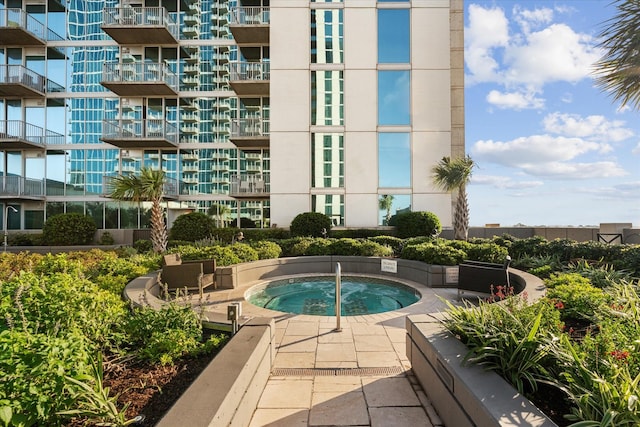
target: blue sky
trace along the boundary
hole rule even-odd
[[[640,112],[614,103],[611,95],[603,92],[594,85],[593,65],[603,54],[597,47],[599,34],[617,11],[608,0],[479,1],[467,0],[465,4],[465,68],[466,150],[477,164],[469,187],[470,223],[473,227],[495,222],[505,226],[520,224],[531,226],[584,226],[610,222],[626,222],[640,227]]]

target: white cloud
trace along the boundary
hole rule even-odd
[[[548,8],[532,9],[525,9],[518,5],[513,8],[513,13],[515,21],[519,24],[523,31],[523,32],[527,33],[531,31],[531,28],[536,27],[552,22],[554,13],[552,9]]]
[[[568,114],[556,112],[548,115],[543,119],[543,124],[546,131],[571,137],[589,138],[599,141],[604,141],[619,142],[625,140],[634,136],[634,130],[624,127],[626,123],[620,120],[609,120],[605,117],[600,115],[593,115],[585,117],[575,114]]]
[[[489,140],[485,141],[481,140],[475,143],[471,150],[472,156],[489,160],[495,163],[513,167],[519,167],[525,164],[537,164],[555,161],[569,161],[582,154],[601,150],[601,144],[584,140],[579,138],[568,138],[559,136],[541,135],[526,136],[505,142]]]
[[[486,175],[473,175],[471,179],[471,184],[480,185],[487,185],[502,189],[518,189],[533,188],[541,186],[545,183],[541,181],[514,181],[513,177],[506,176]]]
[[[520,168],[527,173],[534,176],[540,176],[552,179],[585,179],[618,177],[626,175],[626,171],[614,162],[603,161],[603,162],[580,163],[558,162],[552,162],[540,164],[529,164],[521,165]]]
[[[544,108],[544,99],[535,97],[535,93],[511,92],[501,92],[497,90],[491,90],[486,98],[488,103],[501,109],[511,109],[515,110],[532,109],[540,109]]]
[[[576,189],[577,192],[593,195],[605,199],[621,200],[622,199],[640,199],[640,181],[628,182],[619,184],[612,186],[588,187],[584,187]]]
[[[492,49],[507,46],[509,40],[508,29],[508,22],[502,9],[498,8],[484,8],[475,4],[471,4],[468,9],[469,19],[469,27],[465,27],[465,61],[472,74],[471,80],[486,81],[490,81],[494,80],[499,68],[499,62],[493,57],[494,53]]]

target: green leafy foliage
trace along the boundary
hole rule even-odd
[[[589,320],[593,318],[600,306],[607,303],[609,299],[606,293],[601,289],[594,287],[588,279],[576,273],[563,273],[559,274],[552,274],[549,278],[545,280],[545,284],[548,288],[547,297],[555,301],[563,306],[562,315],[563,319],[580,319]]]
[[[430,236],[438,234],[441,232],[442,228],[439,218],[432,212],[419,212],[410,212],[399,214],[396,219],[397,234],[399,238],[405,238],[419,236]]]
[[[473,260],[494,263],[503,264],[509,255],[507,249],[494,243],[483,243],[472,245],[464,251],[467,253],[468,259]]]
[[[467,254],[463,251],[450,246],[436,243],[421,243],[414,245],[409,245],[404,247],[401,254],[401,258],[425,262],[426,264],[440,265],[457,265],[465,259],[467,258]]]
[[[277,243],[269,241],[261,240],[259,241],[250,241],[249,245],[257,252],[258,258],[259,260],[268,259],[272,259],[279,258],[282,253],[282,249]]]
[[[111,233],[107,231],[106,231],[101,234],[99,239],[98,240],[98,244],[101,245],[113,245],[115,242],[115,240]]]
[[[192,212],[190,213],[181,215],[176,218],[171,227],[169,237],[172,240],[179,240],[187,242],[194,242],[200,239],[211,236],[213,234],[215,227],[215,223],[214,219],[203,213],[199,212]]]
[[[332,225],[331,219],[327,215],[317,212],[305,212],[297,215],[292,221],[290,227],[290,232],[292,236],[323,237],[323,230],[329,233]]]
[[[253,247],[248,244],[244,243],[237,242],[227,247],[240,259],[240,262],[246,262],[257,261],[259,258],[258,253]]]
[[[43,227],[43,241],[48,245],[84,245],[89,244],[93,241],[97,228],[93,219],[88,216],[74,213],[63,214],[55,215],[47,219]]]
[[[189,260],[216,259],[216,266],[224,266],[236,264],[243,262],[230,246],[211,246],[205,247],[181,246],[175,248],[171,248],[167,253],[179,253],[182,259]]]
[[[384,235],[380,236],[369,237],[368,240],[391,248],[396,256],[400,254],[403,243],[403,239],[393,236]]]

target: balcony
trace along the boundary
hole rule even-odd
[[[60,144],[64,143],[64,135],[59,134],[28,123],[20,120],[0,120],[0,150],[44,150],[47,144]]]
[[[45,195],[44,183],[44,179],[38,179],[28,178],[21,176],[4,176],[0,176],[0,200],[43,200]]]
[[[270,12],[269,7],[254,6],[246,7],[239,6],[230,10],[230,20],[229,27],[235,40],[238,45],[245,44],[269,44],[269,32]]]
[[[159,63],[128,63],[117,62],[104,64],[101,84],[116,94],[120,96],[134,97],[139,96],[173,96],[178,94],[178,76],[168,68],[165,64]]]
[[[268,175],[246,174],[241,174],[239,175],[232,175],[231,178],[229,194],[232,197],[246,199],[268,199],[270,188],[269,177]]]
[[[177,44],[179,39],[179,25],[170,16],[166,9],[162,7],[111,7],[103,9],[103,21],[102,30],[118,43],[122,45],[173,44]]]
[[[177,128],[173,125],[168,123],[163,119],[116,119],[103,121],[103,132],[101,140],[117,147],[125,149],[149,149],[176,148],[178,144],[177,134]]]
[[[166,200],[173,200],[177,199],[178,195],[178,183],[177,179],[169,177],[165,175],[163,187],[163,198]],[[103,176],[103,185],[102,187],[104,192],[103,196],[108,197],[113,191],[113,185],[112,180],[120,175],[115,175],[115,174],[111,175]]]
[[[23,10],[18,8],[0,9],[0,45],[7,46],[15,45],[20,46],[45,46],[47,41],[59,41],[64,39],[61,36],[50,30],[42,23]]]
[[[0,65],[0,97],[25,98],[40,98],[45,96],[46,90],[46,78],[43,76],[32,71],[21,65]]]
[[[269,122],[258,118],[247,118],[243,119],[234,119],[231,123],[231,133],[229,138],[239,149],[258,149],[269,148]]]
[[[236,62],[230,64],[229,82],[234,91],[239,95],[246,95],[269,96],[270,63],[266,62]]]

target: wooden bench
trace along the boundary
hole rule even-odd
[[[201,260],[182,260],[179,253],[166,255],[163,258],[163,265],[159,277],[159,281],[166,286],[168,291],[180,289],[186,289],[187,291],[198,290],[202,297],[204,288],[211,286],[215,286],[215,276],[216,264],[215,259]]]
[[[509,271],[508,270],[512,258],[507,257],[504,264],[482,262],[478,261],[465,260],[459,265],[458,288],[458,300],[463,292],[466,291],[490,294],[495,291],[497,286],[510,287]]]

